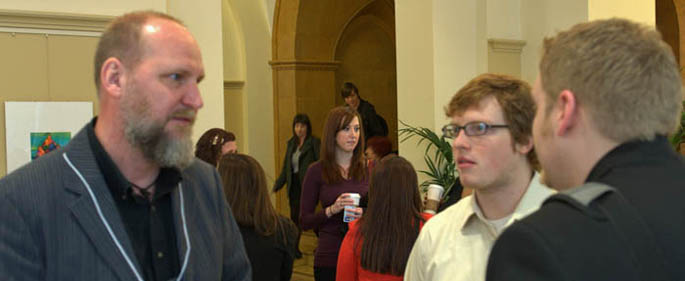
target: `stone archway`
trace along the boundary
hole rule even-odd
[[[685,0],[655,0],[656,23],[657,29],[661,32],[664,41],[668,43],[672,48],[675,56],[681,68],[681,76],[685,82],[685,57],[681,56],[685,51],[685,42],[680,38],[685,38]]]
[[[394,23],[394,0],[320,0],[315,1],[295,0],[278,0],[275,7],[272,43],[272,58],[271,62],[273,79],[274,125],[276,172],[280,172],[284,157],[287,141],[292,135],[292,118],[297,113],[307,113],[312,120],[312,133],[320,138],[326,115],[335,105],[343,105],[338,93],[342,81],[353,81],[359,86],[362,97],[372,102],[387,121],[389,126],[391,136],[396,146],[397,114],[397,96],[396,81]],[[290,213],[285,191],[277,193],[276,206],[280,213],[286,215]],[[315,236],[311,233],[305,233],[300,247],[310,262],[306,249],[315,244]],[[299,272],[296,264],[295,272]]]
[[[272,62],[274,113],[274,124],[276,171],[280,171],[288,139],[292,136],[292,118],[297,113],[307,113],[312,121],[313,134],[320,136],[327,112],[333,107],[342,103],[339,99],[339,87],[343,80],[358,80],[363,97],[372,101],[387,121],[396,144],[397,99],[395,62],[394,17],[394,2],[390,0],[349,0],[343,1],[331,0],[313,1],[291,0],[276,2],[272,42]],[[282,192],[277,195],[277,208],[285,215],[288,211],[286,195]],[[372,73],[376,81],[365,80],[364,75]],[[380,50],[384,51],[382,60],[378,60]],[[384,35],[379,39],[368,34]]]

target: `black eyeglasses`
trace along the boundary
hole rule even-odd
[[[487,133],[489,129],[494,128],[508,128],[508,125],[492,125],[484,122],[476,121],[474,122],[470,122],[462,126],[451,124],[445,125],[442,129],[443,135],[447,138],[456,138],[461,130],[463,129],[467,136],[478,136],[483,135]]]

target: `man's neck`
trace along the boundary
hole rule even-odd
[[[557,146],[564,149],[564,157],[563,161],[558,161],[553,169],[554,175],[549,176],[548,185],[557,190],[564,190],[584,184],[591,171],[604,156],[619,145],[619,143],[603,136],[597,130],[590,126],[578,129],[564,139]]]
[[[473,195],[476,203],[482,212],[484,217],[491,220],[498,219],[511,215],[515,210],[524,194],[525,194],[532,179],[533,171],[531,167],[526,165],[526,168],[516,172],[516,176],[512,176],[506,184],[484,188],[475,188]]]
[[[160,171],[160,167],[143,156],[142,151],[132,146],[126,139],[122,130],[107,130],[104,128],[117,128],[116,125],[105,124],[106,120],[98,119],[94,129],[96,137],[119,170],[127,180],[137,186],[146,187],[151,185],[157,177]],[[151,194],[154,194],[154,185],[147,191]]]

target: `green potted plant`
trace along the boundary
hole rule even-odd
[[[678,128],[671,138],[671,142],[674,147],[677,151],[683,152],[681,148],[682,145],[685,141],[685,101],[683,101],[683,111],[681,114],[681,119],[680,124]]]
[[[400,143],[415,137],[419,138],[417,145],[419,146],[425,143],[426,145],[424,157],[428,170],[417,171],[427,176],[430,178],[419,185],[425,193],[429,185],[436,184],[444,188],[441,201],[443,202],[448,199],[448,195],[457,178],[456,166],[454,161],[450,142],[440,133],[440,136],[428,128],[422,127],[415,127],[401,121],[400,122],[404,127],[399,129],[398,132],[400,139]],[[430,150],[434,147],[434,151]]]

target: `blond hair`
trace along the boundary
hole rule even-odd
[[[578,24],[567,31],[561,32],[554,37],[544,39],[542,59],[539,66],[542,87],[547,94],[547,113],[557,99],[560,92],[569,89],[575,96],[577,104],[586,109],[592,121],[603,136],[620,143],[632,140],[650,140],[659,135],[666,135],[672,132],[678,123],[681,109],[682,88],[678,65],[669,46],[662,41],[660,33],[653,28],[626,20],[614,18]]]

